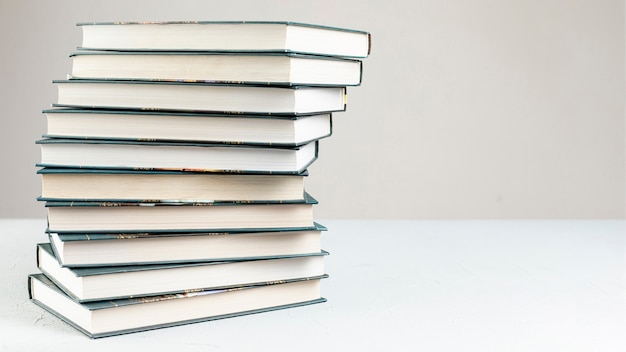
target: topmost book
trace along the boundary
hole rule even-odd
[[[149,51],[208,51],[231,52],[281,52],[359,58],[364,58],[369,55],[371,43],[370,33],[363,31],[293,22],[237,21],[165,21],[161,22],[105,22],[77,23],[82,28],[83,36],[81,50]]]

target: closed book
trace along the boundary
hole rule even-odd
[[[45,167],[62,167],[85,168],[193,171],[214,172],[267,173],[300,174],[318,158],[318,141],[295,147],[268,147],[241,145],[198,143],[103,140],[90,140],[46,138],[38,141],[41,151],[41,162],[37,165]]]
[[[226,289],[191,292],[156,296],[129,298],[79,303],[66,294],[43,274],[30,274],[28,281],[29,297],[33,302],[91,338],[97,338],[219,319],[325,302],[320,293],[320,282],[325,276],[274,284],[266,284]]]
[[[300,227],[314,227],[313,214],[313,205],[318,202],[308,194],[303,201],[260,203],[240,202],[160,203],[96,202],[46,202],[49,232],[111,232],[122,233],[126,232],[183,231],[197,232],[210,231],[223,231],[229,229],[246,229],[250,230]]]
[[[176,202],[180,201],[193,202],[220,201],[291,201],[304,199],[304,179],[309,174],[305,172],[291,175],[245,174],[201,172],[131,170],[109,169],[62,168],[42,168],[36,172],[41,175],[41,200],[48,201],[113,201],[142,202]]]
[[[159,50],[192,51],[248,52],[292,52],[351,57],[367,57],[370,51],[370,34],[364,31],[296,22],[264,21],[203,21],[183,22],[164,21],[160,22],[94,22],[77,24],[82,30],[82,44],[80,49],[113,50],[143,50],[152,51]]]
[[[71,109],[49,109],[44,111],[47,123],[47,132],[45,136],[59,138],[136,140],[141,141],[178,141],[238,144],[286,146],[297,146],[330,136],[332,132],[332,118],[330,113],[313,115],[282,116],[272,115],[207,114],[207,113],[145,111],[129,110]]]
[[[52,106],[90,108],[178,111],[194,111],[243,114],[282,114],[286,115],[315,114],[337,111],[344,111],[346,107],[346,87],[275,86],[186,82],[107,80],[90,80],[74,79],[72,80],[57,80],[53,81],[57,88],[57,102]]]
[[[343,86],[355,86],[361,83],[362,61],[312,55],[259,53],[175,52],[154,52],[83,51],[70,54],[72,65],[71,78],[165,81],[211,82],[274,85]]]
[[[147,296],[183,293],[204,290],[213,290],[293,280],[324,275],[324,256],[328,252],[319,252],[307,255],[293,256],[278,256],[265,259],[251,258],[247,260],[191,263],[163,264],[78,268],[66,268],[59,265],[50,244],[42,243],[37,245],[37,263],[40,270],[68,295],[80,302],[117,299],[127,297]]]
[[[316,223],[310,227],[266,229],[257,231],[243,229],[218,232],[179,232],[165,231],[126,233],[64,233],[48,232],[49,239],[54,249],[57,261],[65,267],[111,266],[195,262],[246,260],[252,258],[270,258],[280,256],[308,255],[321,252],[321,233],[327,229],[323,226]]]

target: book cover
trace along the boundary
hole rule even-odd
[[[305,255],[321,252],[321,235],[326,228],[316,223],[314,227],[268,229],[260,230],[235,229],[230,232],[169,232],[169,231],[109,233],[89,232],[46,232],[53,247],[58,261],[62,266],[71,267],[139,265],[147,264],[247,260],[253,258],[269,258],[278,256]]]
[[[41,196],[36,198],[37,201],[46,202],[46,207],[73,207],[78,206],[101,207],[120,207],[136,205],[139,206],[221,206],[230,206],[240,204],[244,204],[248,205],[255,204],[265,205],[270,204],[302,204],[304,199],[306,201],[307,195],[305,191],[303,199],[273,200],[220,200],[202,199],[198,200],[180,199],[109,199],[105,200],[97,199],[71,198],[64,199],[44,197]],[[311,204],[318,204],[316,203],[308,203]]]
[[[112,266],[67,268],[60,266],[50,243],[39,243],[37,247],[37,265],[40,270],[70,297],[79,302],[116,299],[135,296],[149,296],[180,293],[204,290],[214,290],[245,286],[255,286],[282,281],[299,279],[324,275],[323,257],[329,253],[325,251],[307,254],[278,256],[263,258],[251,258],[239,260],[204,262]]]
[[[362,58],[369,56],[371,49],[371,34],[365,31],[331,26],[289,21],[131,21],[127,22],[86,22],[76,23],[83,31],[83,41],[80,50],[114,50],[118,51],[131,50],[148,50],[152,51],[163,50],[174,50],[187,51],[208,50],[224,52],[291,52],[320,55]]]
[[[319,292],[319,281],[325,277],[312,278],[269,285],[249,286],[233,289],[190,292],[179,294],[79,303],[67,295],[43,274],[31,274],[28,278],[28,290],[31,301],[91,338],[98,338],[213,320],[325,302]]]
[[[292,147],[199,143],[136,141],[93,139],[65,139],[47,138],[36,141],[41,147],[41,162],[35,165],[39,167],[70,168],[85,168],[147,170],[166,170],[252,174],[257,173],[280,174],[300,174],[310,166],[318,157],[318,141],[296,147]]]
[[[171,232],[123,233],[66,233],[48,232],[48,236],[58,262],[65,267],[85,267],[183,263],[232,261],[306,255],[321,252],[321,233],[327,229],[317,223],[313,228],[267,229],[263,231],[234,231],[229,233],[217,232],[179,233]]]
[[[111,110],[101,109],[71,108],[51,108],[40,111],[45,114],[65,113],[84,114],[109,114],[132,115],[165,116],[184,116],[212,118],[221,117],[227,117],[233,119],[244,119],[297,120],[308,116],[315,115],[315,113],[297,114],[252,114],[248,115],[244,114],[238,114],[213,112],[209,113],[204,112],[184,111],[176,111],[140,110],[134,110],[112,109]]]
[[[164,81],[142,81],[72,79],[70,80],[52,80],[57,88],[57,103],[51,104],[56,107],[135,110],[182,111],[240,114],[255,114],[266,115],[275,114],[288,115],[329,113],[346,110],[346,87],[278,86]]]
[[[116,175],[119,174],[135,174],[133,175],[142,174],[167,175],[179,175],[179,176],[192,174],[199,175],[206,175],[208,172],[196,171],[161,170],[147,170],[125,169],[97,169],[75,168],[65,168],[43,167],[37,170],[37,174],[87,174],[108,175],[112,174]],[[294,175],[286,175],[297,177],[302,176],[304,177],[309,176],[308,170],[304,169],[301,173]],[[232,176],[232,173],[220,173],[224,175]],[[219,173],[209,173],[212,174],[221,174]]]
[[[132,25],[214,25],[227,25],[231,24],[240,25],[250,24],[254,25],[258,24],[263,25],[287,25],[298,26],[321,29],[336,31],[351,32],[355,33],[368,34],[368,32],[362,30],[318,24],[295,21],[270,21],[248,20],[229,20],[223,21],[205,20],[183,21],[165,20],[167,21],[104,21],[82,22],[76,23],[76,26],[94,26],[113,25],[117,26]]]
[[[202,51],[192,52],[170,51],[80,51],[69,54],[72,61],[72,73],[68,78],[73,79],[133,80],[237,84],[275,86],[356,86],[361,85],[362,75],[362,60],[326,56],[289,53],[247,52],[218,52]]]
[[[232,264],[242,262],[256,262],[279,259],[284,259],[306,257],[316,257],[329,255],[329,252],[322,250],[318,252],[302,254],[278,255],[263,257],[252,257],[232,259],[224,259],[215,261],[199,262],[158,263],[145,263],[134,265],[124,265],[73,267],[65,267],[67,270],[72,272],[75,277],[82,277],[111,274],[133,272],[149,271],[153,270],[179,268],[205,266],[213,266],[223,264]],[[37,250],[57,260],[54,249],[51,243],[37,243]],[[231,285],[220,287],[213,287],[215,289],[227,287]],[[37,265],[42,265],[38,260]],[[38,254],[37,259],[41,257]],[[268,280],[272,282],[277,280]],[[262,284],[263,282],[257,283]]]
[[[217,201],[209,200],[189,202],[187,201],[158,201],[130,202],[125,200],[111,201],[73,201],[69,200],[57,201],[46,201],[45,207],[67,207],[71,208],[76,207],[118,208],[139,207],[166,207],[170,206],[179,207],[217,207],[222,206],[227,207],[251,205],[264,205],[287,204],[305,204],[309,205],[318,204],[318,201],[307,192],[302,200],[292,200],[283,202],[279,201]],[[38,201],[44,201],[46,200],[38,196]]]
[[[243,234],[266,233],[286,233],[284,234],[306,231],[328,231],[327,227],[316,222],[312,226],[285,228],[274,228],[250,230],[251,229],[229,229],[218,232],[214,231],[210,232],[185,232],[169,231],[147,232],[121,233],[101,233],[97,232],[83,233],[57,233],[56,235],[62,242],[83,241],[121,240],[138,239],[145,239],[165,237],[208,236],[206,237],[219,236],[234,236]],[[52,233],[48,228],[46,230],[47,235]]]
[[[136,110],[115,110],[56,108],[43,110],[47,121],[47,133],[42,137],[46,138],[95,139],[134,141],[202,143],[288,147],[297,147],[332,135],[332,114],[270,115],[259,115],[204,113],[179,111],[175,112]]]
[[[309,175],[306,170],[299,174],[278,174],[274,175],[249,173],[243,174],[183,171],[135,170],[67,168],[43,168],[36,171],[41,177],[41,201],[89,201],[112,202],[118,201],[152,203],[159,202],[256,201],[265,202],[304,200],[304,178]]]
[[[255,203],[178,203],[174,204],[154,203],[106,202],[46,202],[49,231],[58,233],[71,232],[78,233],[90,232],[112,233],[174,231],[183,232],[220,232],[235,228],[256,231],[260,229],[304,227],[313,226],[313,206],[317,201],[307,194],[302,202],[265,204]]]

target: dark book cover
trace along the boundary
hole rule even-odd
[[[252,174],[273,174],[296,175],[302,174],[311,164],[317,160],[319,152],[319,141],[314,141],[304,145],[298,146],[267,146],[240,144],[193,143],[187,142],[170,142],[117,140],[99,139],[44,138],[34,142],[37,144],[43,145],[48,144],[59,144],[82,145],[86,144],[117,145],[126,145],[136,147],[168,147],[177,148],[181,147],[192,148],[245,148],[266,149],[270,151],[279,149],[296,151],[314,142],[314,156],[305,165],[294,171],[239,169],[197,168],[174,167],[170,168],[148,167],[114,166],[67,165],[62,165],[43,162],[35,164],[37,167],[52,168],[100,169],[121,170],[164,171],[173,171],[223,173]]]
[[[153,170],[103,169],[69,168],[51,168],[45,167],[37,170],[37,174],[42,175],[42,195],[36,199],[42,201],[75,201],[117,202],[121,201],[134,203],[179,202],[197,202],[201,200],[209,200],[213,202],[231,201],[286,202],[304,198],[303,178],[308,176],[307,169],[299,174],[291,174],[269,175],[265,173],[257,174],[252,173],[240,174],[212,172]],[[201,191],[196,191],[197,187],[206,187]],[[246,192],[242,192],[242,187],[246,187]]]
[[[252,230],[254,229],[228,229],[224,231],[216,232],[215,231],[209,232],[204,231],[192,232],[175,232],[171,231],[149,232],[123,233],[61,233],[56,233],[60,240],[64,242],[79,241],[123,240],[162,237],[197,236],[219,236],[271,232],[285,233],[305,231],[328,231],[327,227],[315,222],[313,226],[309,227],[280,228],[262,229]],[[47,229],[46,233],[51,233]]]
[[[296,226],[308,227],[313,225],[313,220],[309,219],[313,207],[318,201],[306,193],[304,199],[289,203],[235,203],[221,202],[215,203],[207,202],[185,203],[141,203],[119,202],[78,202],[64,201],[46,202],[44,206],[48,209],[48,232],[61,233],[131,233],[186,232],[190,233],[227,232],[240,229],[252,232],[266,231],[277,227],[292,228]],[[214,224],[197,225],[189,226],[185,223],[174,222],[174,214],[191,213],[195,215],[197,222],[213,212],[208,208],[216,208],[229,207],[225,211],[241,212],[260,216],[253,225],[241,226],[242,222],[231,219],[224,221],[217,219],[210,219]],[[107,217],[104,223],[93,224],[82,219],[76,223],[69,222],[63,223],[51,223],[52,209],[59,209],[58,213],[68,215],[72,208],[93,208],[88,210],[100,218]],[[294,219],[274,216],[283,211],[301,212],[303,218]],[[146,218],[166,213],[170,215],[167,222],[161,221],[156,225]],[[272,208],[271,219],[276,221],[275,226],[268,223],[270,215],[265,211],[268,206]],[[138,222],[129,225],[128,216]],[[141,214],[141,217],[133,218],[135,214]],[[234,209],[234,207],[245,207],[245,209]],[[76,210],[82,214],[84,210]]]
[[[250,119],[267,120],[289,120],[294,121],[321,114],[314,113],[291,115],[278,115],[272,114],[268,115],[258,114],[236,114],[201,112],[179,111],[166,112],[162,111],[111,109],[113,110],[99,109],[62,108],[47,109],[41,112],[45,114],[94,114],[123,115],[166,116],[174,118],[178,116],[183,117],[206,118]],[[48,139],[65,139],[88,140],[116,140],[122,142],[126,141],[137,142],[172,143],[206,144],[227,145],[243,145],[263,147],[267,147],[290,148],[299,147],[312,142],[329,137],[333,134],[333,117],[332,113],[327,113],[330,115],[329,122],[329,132],[316,138],[290,143],[237,141],[237,140],[226,141],[220,140],[180,140],[174,139],[140,138],[106,137],[86,136],[72,136],[66,135],[60,136],[53,134],[44,134],[41,138]]]
[[[206,174],[206,172],[198,171],[188,171],[166,170],[147,170],[125,169],[96,169],[74,168],[65,168],[43,167],[37,170],[37,174],[144,174],[167,175],[178,175],[201,174]],[[309,176],[308,170],[303,170],[301,173],[292,175],[285,175],[290,176],[298,177],[300,176],[305,177]],[[232,174],[229,171],[222,174]]]
[[[106,21],[84,22],[80,22],[76,23],[76,26],[102,25],[156,25],[179,24],[237,24],[273,24],[290,25],[307,27],[332,30],[368,34],[368,32],[361,30],[332,26],[293,21],[255,21],[243,20],[221,21],[200,20],[198,21]]]
[[[126,231],[117,233],[113,231],[103,232],[68,232],[46,231],[50,243],[55,254],[71,251],[70,258],[55,256],[62,267],[93,267],[207,262],[237,262],[258,259],[272,259],[288,256],[306,256],[323,252],[320,247],[320,235],[328,229],[316,223],[314,227],[266,229],[229,229],[230,232],[188,232],[156,231],[135,233]],[[74,257],[78,252],[90,254],[79,259]],[[109,251],[121,251],[118,254]]]
[[[275,261],[290,263],[287,259],[310,257],[319,257],[329,255],[328,251],[322,251],[315,253],[283,255],[260,257],[239,258],[235,260],[224,260],[193,262],[151,263],[147,263],[131,265],[119,265],[72,267],[62,267],[59,263],[59,268],[65,272],[70,273],[74,278],[79,278],[104,275],[145,272],[153,272],[161,270],[197,267],[205,267],[234,264],[242,262],[252,263],[257,262],[262,263],[268,261]],[[39,261],[40,257],[39,252],[56,259],[54,247],[51,243],[39,243],[37,246],[37,265],[42,272],[71,298],[77,301],[82,302],[127,298],[128,295],[117,297],[113,296],[94,299],[81,299],[76,296],[61,283],[62,279],[56,280],[54,273],[57,269],[48,272],[45,267]],[[274,283],[281,281],[287,281],[287,279],[274,276],[271,281],[253,282],[248,282],[229,285],[193,288],[160,292],[152,292],[141,295],[146,296],[151,296],[182,293],[190,291],[211,290],[221,290],[235,287],[252,286],[257,286]],[[299,278],[290,278],[289,280],[297,280],[305,278],[301,277]]]
[[[72,271],[76,277],[80,277],[111,274],[116,273],[146,271],[182,267],[187,267],[209,265],[217,265],[245,261],[257,261],[275,259],[283,259],[300,257],[321,256],[329,255],[329,252],[323,250],[315,253],[270,256],[260,257],[254,257],[231,259],[225,259],[213,261],[197,262],[159,263],[146,263],[134,265],[121,265],[79,267],[67,268]],[[52,243],[38,243],[37,247],[41,250],[52,256],[56,256]],[[216,289],[221,289],[225,287],[217,287]],[[259,282],[257,285],[264,284]]]
[[[47,207],[121,207],[144,206],[225,206],[248,205],[281,204],[318,204],[318,201],[308,193],[305,192],[304,199],[300,200],[276,201],[159,201],[157,202],[148,200],[140,202],[134,202],[126,200],[101,202],[102,201],[73,201],[69,200],[57,201],[48,201],[44,198],[40,197],[37,199],[41,201],[46,201],[45,205]]]
[[[227,25],[248,24],[273,25],[295,26],[326,30],[359,34],[366,37],[367,45],[365,53],[356,55],[342,55],[324,54],[327,56],[337,56],[357,58],[364,58],[369,56],[371,52],[371,33],[361,30],[332,26],[307,23],[290,21],[111,21],[107,22],[80,22],[75,25],[80,27],[91,26],[102,26],[113,25],[117,26],[126,25],[156,25],[161,26],[170,24],[179,25],[210,25],[223,24]],[[267,52],[290,53],[292,52],[304,54],[320,55],[320,53],[303,51],[295,51],[288,48],[275,48],[277,49],[257,50],[248,50],[244,49],[232,50],[219,50],[219,52],[230,52],[234,51],[241,52]],[[100,48],[78,47],[79,50],[102,50],[123,51],[132,50],[127,48]],[[157,51],[160,49],[146,49],[136,48],[132,51]],[[185,51],[198,51],[193,49],[182,50]]]
[[[100,114],[140,115],[167,116],[189,116],[201,118],[223,117],[234,118],[232,119],[241,118],[270,119],[291,120],[296,120],[308,116],[317,115],[317,113],[308,113],[293,115],[258,114],[242,114],[226,113],[204,112],[182,111],[170,111],[172,112],[153,110],[131,110],[115,109],[111,110],[101,109],[77,108],[53,108],[42,110],[42,113],[47,114],[63,113]]]
[[[118,335],[201,322],[227,318],[270,311],[326,302],[325,297],[300,302],[241,311],[199,318],[138,327],[136,328],[116,330],[99,333],[92,333],[49,305],[50,303],[39,300],[34,289],[35,282],[42,285],[50,290],[54,296],[68,304],[85,309],[91,312],[108,309],[118,309],[122,307],[143,304],[150,304],[164,301],[189,299],[197,297],[227,293],[233,290],[251,290],[268,285],[252,286],[232,289],[191,292],[159,296],[131,298],[80,303],[68,296],[42,273],[28,275],[28,287],[29,297],[32,302],[64,321],[71,326],[91,338],[98,338]],[[292,282],[276,283],[276,285],[281,285],[304,281],[319,280],[327,277],[326,275],[321,277],[309,278]]]
[[[208,89],[215,87],[223,87],[232,88],[230,94],[239,94],[238,90],[252,88],[261,89],[265,92],[271,90],[278,93],[278,90],[289,90],[294,92],[301,89],[337,90],[339,89],[343,91],[343,105],[331,108],[319,108],[313,111],[270,111],[244,110],[232,108],[224,110],[211,107],[201,108],[191,108],[179,106],[173,107],[151,106],[129,106],[107,105],[107,103],[73,103],[59,102],[51,104],[53,107],[91,109],[114,110],[140,111],[187,112],[252,115],[278,115],[289,116],[319,114],[346,111],[347,95],[347,87],[343,86],[319,87],[315,87],[299,85],[290,85],[242,84],[210,82],[153,81],[141,80],[115,80],[93,79],[66,79],[64,80],[53,80],[52,83],[58,85],[95,84],[103,86],[116,85],[150,85],[156,88],[183,86],[189,87],[193,86]],[[244,99],[244,97],[238,97],[238,99]],[[204,93],[213,93],[209,91]],[[143,95],[142,98],[147,97]]]
[[[164,50],[138,51],[117,51],[95,50],[85,50],[73,52],[69,56],[71,57],[93,55],[196,55],[229,56],[277,56],[313,60],[320,60],[352,62],[359,66],[359,78],[358,83],[352,84],[343,84],[343,86],[358,86],[362,83],[363,69],[363,61],[352,58],[318,55],[293,52],[249,52],[235,51],[231,52],[209,51],[168,51]],[[262,86],[308,86],[331,87],[339,86],[337,84],[311,83],[296,83],[288,81],[224,81],[220,80],[158,79],[112,78],[105,78],[103,77],[96,80],[132,81],[167,82],[182,82],[205,83],[228,84]],[[69,80],[96,79],[69,76]]]

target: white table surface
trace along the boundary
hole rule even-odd
[[[0,259],[3,302],[0,306],[0,351],[278,351],[287,350],[310,351],[476,351],[626,351],[626,221],[387,221],[319,220],[330,229],[323,236],[324,249],[330,252],[326,264],[330,278],[323,281],[322,292],[328,303],[95,340],[91,340],[28,301],[26,275],[35,271],[35,243],[46,241],[44,220],[0,220],[1,251]]]

